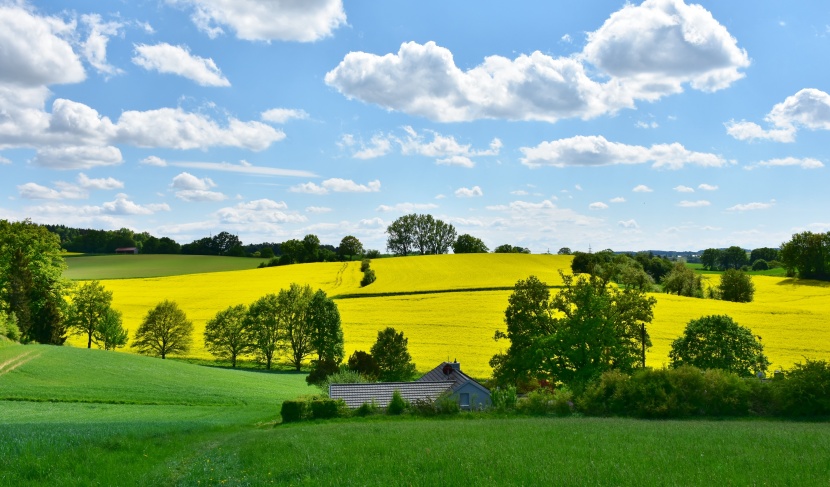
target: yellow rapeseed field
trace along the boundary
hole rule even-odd
[[[545,255],[482,254],[433,256],[379,259],[372,262],[378,281],[365,288],[359,288],[359,262],[308,264],[262,269],[145,279],[106,280],[101,282],[114,293],[114,307],[124,313],[125,325],[132,334],[148,310],[162,299],[175,300],[195,323],[193,357],[211,358],[201,343],[205,322],[229,305],[248,304],[266,293],[276,292],[294,282],[322,289],[331,296],[373,293],[391,293],[464,290],[424,294],[373,296],[336,300],[343,322],[347,353],[370,348],[379,330],[391,325],[409,338],[409,349],[419,370],[427,370],[444,360],[457,358],[465,371],[476,377],[487,377],[492,373],[488,363],[491,356],[509,346],[507,341],[494,342],[495,329],[504,329],[503,316],[510,290],[466,291],[470,289],[507,288],[533,273],[552,286],[561,284],[557,269],[569,269],[569,257]],[[650,366],[667,364],[671,341],[678,337],[689,320],[711,314],[726,314],[762,337],[773,367],[788,367],[804,358],[830,358],[830,284],[761,276],[752,278],[757,289],[753,303],[735,303],[658,294],[654,321],[649,329],[654,345],[646,357]],[[72,344],[82,346],[85,342],[73,338]],[[717,276],[712,276],[710,284],[717,284]]]

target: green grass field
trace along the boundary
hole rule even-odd
[[[779,267],[763,271],[747,271],[749,275],[767,276],[778,277],[786,277],[786,269]],[[694,264],[686,263],[687,267],[694,269],[698,274],[715,275],[723,274],[723,271],[704,270],[702,264]]]
[[[751,420],[733,421],[645,421],[625,419],[501,417],[468,412],[451,419],[371,417],[273,426],[281,400],[312,392],[302,375],[229,370],[110,352],[62,347],[7,345],[0,349],[0,485],[452,485],[474,481],[484,485],[826,485],[830,474],[830,424]]]
[[[88,280],[119,279],[168,276],[252,269],[269,259],[191,255],[76,255],[65,258],[69,268],[63,273],[66,278],[74,280]]]

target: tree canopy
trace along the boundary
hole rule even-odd
[[[140,354],[155,355],[165,359],[168,354],[185,353],[190,350],[192,338],[193,324],[175,302],[166,300],[157,305],[149,311],[136,331],[132,345]]]
[[[452,225],[431,217],[433,215],[411,214],[400,217],[387,227],[387,249],[395,255],[404,256],[417,251],[420,255],[433,254],[443,254],[448,252],[456,238],[456,230]]]
[[[741,270],[729,269],[720,276],[720,282],[718,286],[718,294],[721,300],[736,302],[751,302],[754,296],[755,288],[750,275]]]
[[[208,351],[218,357],[230,360],[232,367],[236,367],[238,358],[249,353],[252,349],[250,331],[248,327],[247,317],[248,309],[246,305],[241,305],[232,306],[220,311],[206,323],[204,334],[204,343]]]
[[[358,256],[363,254],[363,246],[359,239],[351,235],[343,237],[338,248],[338,253],[342,256],[347,256],[350,261],[354,256]]]
[[[489,250],[482,240],[469,234],[460,235],[452,245],[453,251],[456,254],[471,253],[488,253]]]
[[[87,335],[88,348],[91,348],[94,334],[107,315],[111,308],[112,292],[106,290],[98,281],[94,280],[81,285],[73,294],[72,303],[69,309],[69,316],[67,321],[69,329],[80,335]]]
[[[807,231],[798,234],[794,234],[789,242],[782,244],[779,257],[790,275],[796,275],[800,278],[805,279],[830,280],[830,232],[824,233],[815,233]]]
[[[389,327],[378,332],[377,339],[369,352],[376,362],[379,369],[379,380],[386,382],[402,382],[412,380],[416,370],[408,350],[408,339],[404,337],[403,332],[397,332],[393,327]]]
[[[711,315],[689,321],[682,336],[673,341],[670,353],[671,367],[690,365],[703,369],[722,369],[744,376],[750,376],[767,369],[769,362],[764,353],[760,338],[752,334],[751,330],[739,325],[726,315]]]

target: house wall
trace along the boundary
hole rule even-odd
[[[461,400],[461,394],[469,394],[470,400],[470,406],[472,409],[485,408],[490,407],[492,404],[489,392],[487,392],[481,388],[476,386],[474,383],[468,382],[455,390],[454,395],[458,395],[459,401]]]

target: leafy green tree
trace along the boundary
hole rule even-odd
[[[17,322],[23,341],[34,341],[51,344],[61,344],[67,339],[64,318],[66,304],[63,299],[63,293],[70,285],[61,277],[66,265],[61,253],[60,238],[43,227],[26,220],[19,222],[0,221],[0,309],[16,316]]]
[[[702,265],[705,270],[717,270],[720,268],[723,257],[723,251],[719,249],[711,248],[707,248],[701,255],[700,260]]]
[[[454,254],[473,253],[488,253],[489,250],[482,240],[466,233],[457,238],[452,246]]]
[[[495,355],[490,361],[497,383],[505,385],[536,379],[545,379],[563,383],[578,391],[606,370],[617,369],[628,372],[645,364],[645,352],[651,343],[645,326],[652,320],[655,299],[634,288],[620,289],[606,284],[601,278],[594,276],[576,278],[562,274],[564,288],[551,299],[546,285],[533,276],[516,284],[505,312],[506,333],[497,330],[495,339],[508,338],[511,345],[505,353]]]
[[[721,267],[723,270],[730,269],[740,269],[748,264],[748,259],[746,251],[740,247],[736,246],[731,246],[723,251],[721,259]]]
[[[417,250],[420,255],[433,254],[443,254],[448,252],[456,238],[456,230],[452,225],[435,219],[430,215],[423,215],[412,214],[402,216],[387,227],[387,249],[396,255],[403,256]]]
[[[281,318],[277,294],[270,293],[253,302],[249,307],[245,325],[250,333],[250,343],[259,360],[266,364],[266,369],[270,370],[284,332],[284,323]]]
[[[764,271],[770,269],[769,263],[766,260],[762,259],[757,259],[759,260],[755,260],[752,264],[752,270],[755,271]]]
[[[376,380],[380,374],[380,369],[376,360],[371,354],[361,350],[353,352],[347,362],[349,370],[356,372],[370,380]]]
[[[757,260],[764,260],[768,262],[771,261],[778,260],[779,256],[779,250],[774,248],[763,247],[751,250],[749,261],[750,265],[754,264]]]
[[[238,358],[251,352],[251,335],[248,327],[249,323],[247,319],[248,309],[246,305],[240,304],[235,306],[231,306],[219,312],[205,324],[204,341],[206,349],[214,355],[223,359],[230,359],[232,367],[236,367]]]
[[[125,346],[128,341],[128,332],[123,326],[121,313],[109,307],[104,316],[98,323],[92,337],[93,342],[100,348],[107,350],[115,350],[116,348]]]
[[[793,235],[790,241],[782,244],[779,258],[790,275],[796,275],[800,278],[805,279],[830,280],[830,232],[824,233],[813,233],[808,231]]]
[[[302,261],[304,248],[303,246],[303,242],[295,239],[291,239],[280,244],[281,255],[289,261],[285,263],[292,264],[300,262]]]
[[[356,237],[349,235],[350,236],[343,237],[338,248],[338,251],[341,256],[348,256],[348,260],[352,260],[353,256],[358,256],[363,254],[363,245]]]
[[[529,254],[530,250],[526,248],[515,246],[508,244],[500,245],[493,250],[494,253],[522,253]]]
[[[136,332],[131,346],[137,349],[138,353],[149,355],[158,355],[164,360],[168,354],[187,353],[190,349],[192,340],[193,324],[175,302],[166,300],[157,305],[148,312]]]
[[[414,213],[400,217],[387,227],[386,233],[388,234],[387,243],[387,249],[397,256],[406,256],[414,250],[415,228],[417,217]]]
[[[402,382],[412,380],[416,370],[408,350],[408,339],[404,337],[403,332],[397,332],[393,327],[388,327],[378,333],[377,339],[370,352],[376,361],[380,371],[379,380],[386,382]]]
[[[16,341],[20,339],[20,331],[18,327],[16,317],[13,313],[9,314],[4,311],[0,310],[0,336],[4,336],[11,340]]]
[[[106,316],[111,307],[113,293],[105,289],[96,279],[84,284],[75,290],[67,319],[68,326],[75,334],[86,335],[88,339],[88,348],[92,347],[93,336],[100,324]]]
[[[312,341],[313,335],[312,321],[308,319],[309,305],[313,295],[310,285],[301,286],[293,282],[288,289],[280,290],[277,297],[278,315],[282,325],[283,332],[282,347],[289,353],[289,361],[298,372],[301,368],[302,362],[314,352]]]
[[[260,257],[269,259],[274,258],[275,255],[272,247],[268,246],[264,247],[260,250]]]
[[[557,253],[559,255],[570,255],[573,253],[571,249],[568,247],[561,247]]]
[[[335,302],[323,291],[318,289],[312,296],[308,306],[306,317],[311,334],[311,347],[317,355],[316,362],[329,361],[339,365],[344,357],[344,338],[339,311]]]
[[[667,293],[682,296],[702,298],[703,292],[702,277],[695,273],[694,270],[688,267],[683,262],[677,262],[671,272],[665,276],[662,282],[663,290]]]
[[[320,240],[316,235],[310,234],[304,237],[302,242],[303,248],[303,254],[302,261],[307,263],[314,262],[318,262],[318,257],[320,250]]]
[[[722,369],[744,376],[751,376],[768,368],[769,362],[763,351],[760,337],[753,335],[750,329],[739,325],[726,315],[711,315],[689,321],[682,336],[673,341],[669,355],[672,367],[690,365],[703,369]]]
[[[750,302],[753,300],[755,289],[751,276],[743,271],[733,269],[729,269],[720,276],[719,291],[719,295],[722,300],[736,302]]]

